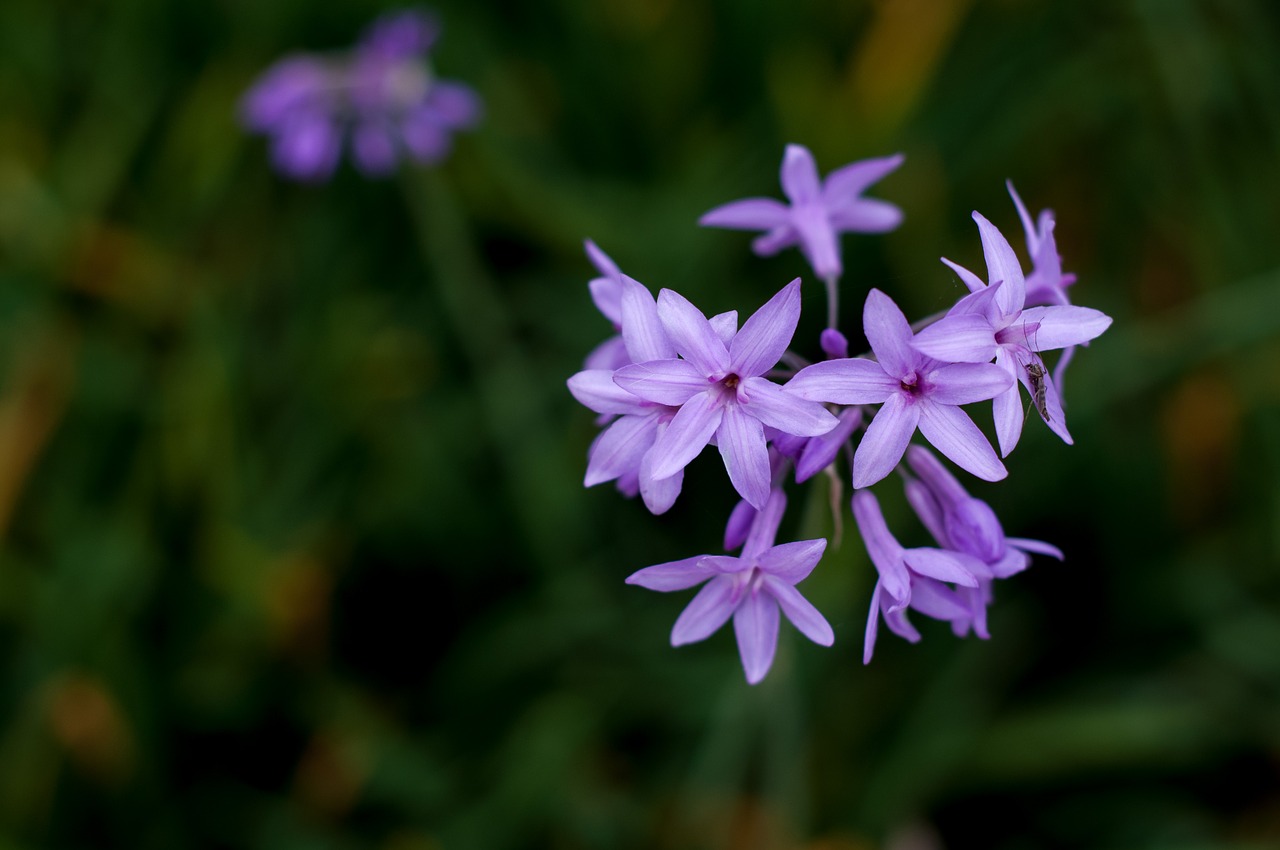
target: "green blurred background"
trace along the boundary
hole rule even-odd
[[[264,142],[237,129],[236,98],[281,53],[348,46],[383,3],[3,0],[0,20],[0,848],[806,848],[812,850],[983,848],[1274,848],[1280,842],[1280,14],[1268,0],[910,0],[442,2],[438,71],[477,86],[488,114],[442,167],[369,183],[344,166],[331,185],[300,188],[270,173]],[[800,346],[814,352],[824,298],[797,252],[759,261],[744,234],[696,228],[698,214],[735,197],[778,194],[776,170],[787,141],[811,146],[822,169],[902,150],[908,161],[873,193],[903,206],[907,222],[887,237],[846,237],[845,327],[852,331],[868,288],[887,289],[914,318],[946,307],[959,290],[937,256],[982,268],[971,210],[979,208],[1023,248],[1003,180],[1011,177],[1032,209],[1053,206],[1075,300],[1115,316],[1113,329],[1078,357],[1066,379],[1074,448],[1031,422],[1002,483],[971,488],[995,505],[1010,533],[1060,543],[1068,562],[1043,562],[1000,587],[988,642],[958,639],[932,621],[916,647],[884,634],[870,668],[859,661],[872,572],[852,533],[804,587],[837,630],[833,649],[814,647],[785,626],[776,667],[761,687],[745,685],[730,630],[677,652],[666,637],[688,594],[655,595],[621,583],[637,567],[716,549],[733,495],[714,454],[695,462],[675,510],[657,519],[608,487],[580,488],[593,417],[570,399],[563,382],[610,329],[588,301],[581,239],[589,235],[643,283],[679,289],[707,311],[752,310],[796,274],[807,277]],[[825,491],[796,489],[784,537],[828,532]],[[878,489],[903,540],[925,543],[891,479]]]

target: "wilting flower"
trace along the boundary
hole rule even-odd
[[[898,167],[905,157],[898,155],[852,163],[829,174],[825,180],[820,180],[812,153],[802,145],[790,144],[786,149],[780,175],[782,187],[791,205],[770,198],[750,198],[732,202],[713,209],[700,218],[699,225],[725,228],[767,231],[753,242],[753,251],[762,256],[773,255],[785,248],[797,245],[820,278],[831,280],[843,274],[838,236],[844,232],[880,233],[894,229],[903,219],[899,208],[885,201],[860,197],[865,190]]]
[[[266,71],[242,99],[241,114],[247,128],[272,137],[272,159],[280,172],[294,179],[320,181],[332,175],[344,143],[349,142],[354,164],[368,176],[384,175],[393,170],[402,155],[423,163],[437,162],[448,152],[453,132],[475,125],[480,115],[480,102],[470,87],[457,82],[436,79],[426,61],[426,54],[440,33],[435,18],[418,10],[391,13],[373,23],[350,53],[334,57],[302,53],[282,59]]]
[[[766,676],[775,655],[781,610],[800,632],[819,645],[830,646],[834,640],[833,630],[823,616],[794,586],[808,577],[822,556],[827,540],[819,539],[773,545],[786,502],[781,490],[774,489],[763,509],[754,520],[740,557],[703,555],[648,567],[629,576],[626,582],[660,592],[682,590],[707,582],[678,618],[671,633],[671,644],[677,646],[706,639],[732,617],[744,671],[749,684],[756,684]]]
[[[853,487],[866,488],[887,476],[899,462],[917,427],[925,438],[949,458],[973,474],[992,482],[1008,475],[984,435],[958,405],[990,399],[1008,388],[1013,379],[994,364],[948,363],[924,355],[912,347],[913,333],[904,315],[888,296],[874,288],[867,296],[864,311],[864,329],[877,360],[858,358],[829,360],[805,367],[784,387],[799,398],[839,404],[881,404],[862,437],[853,460]]]
[[[776,365],[793,337],[800,313],[800,284],[798,279],[784,287],[726,340],[699,310],[673,290],[662,289],[657,302],[657,314],[680,359],[658,359],[623,367],[613,375],[618,386],[648,402],[680,408],[652,449],[652,477],[658,480],[677,474],[715,438],[733,486],[751,505],[762,509],[769,495],[771,476],[764,427],[769,426],[796,436],[818,436],[837,426],[836,418],[821,405],[796,396],[761,376]]]

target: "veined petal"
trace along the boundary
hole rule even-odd
[[[921,405],[908,402],[902,393],[896,392],[889,397],[872,419],[855,452],[852,477],[853,486],[859,489],[868,487],[886,477],[896,466],[901,459],[911,438],[921,420]]]
[[[900,208],[893,204],[882,200],[861,198],[853,202],[833,207],[829,211],[829,220],[833,228],[840,232],[881,233],[891,231],[900,225],[904,217]]]
[[[880,599],[881,589],[881,581],[877,581],[872,595],[864,638],[864,652],[863,659],[864,665],[869,664],[872,658],[877,635],[881,609]]]
[[[1006,316],[1014,315],[1023,308],[1025,297],[1025,279],[1018,260],[1010,245],[996,227],[984,217],[975,211],[973,217],[978,226],[988,269],[988,278],[991,283],[1002,281],[1004,285],[996,297],[1001,314]]]
[[[646,287],[629,277],[623,275],[620,304],[621,330],[629,355],[633,363],[670,360],[676,358],[676,352],[658,316],[656,301]]]
[[[1011,386],[1013,382],[1011,376],[999,366],[991,363],[954,363],[935,370],[928,375],[928,398],[940,404],[955,405],[972,403],[991,399]]]
[[[755,507],[763,510],[770,494],[770,474],[768,452],[761,422],[748,414],[740,405],[733,404],[725,407],[719,427],[716,432],[717,443],[731,482],[739,494]]]
[[[605,414],[641,414],[652,412],[652,407],[645,404],[643,400],[618,385],[614,380],[615,371],[603,369],[580,371],[568,379],[567,385],[574,398],[594,412]]]
[[[635,585],[656,591],[667,592],[687,589],[703,582],[718,574],[701,566],[701,561],[707,556],[699,555],[684,559],[660,564],[644,568],[632,574],[624,581],[628,584]]]
[[[729,368],[742,378],[760,375],[777,364],[793,338],[800,314],[800,279],[796,278],[749,317],[734,337],[729,348]]]
[[[734,614],[734,627],[741,658],[748,683],[755,685],[764,678],[772,663],[776,650],[780,616],[777,602],[769,593],[758,592],[747,595]]]
[[[671,646],[678,646],[703,640],[721,627],[733,614],[738,605],[735,595],[736,580],[732,576],[718,575],[709,581],[690,602],[678,617],[671,634]]]
[[[918,352],[947,363],[988,363],[995,357],[996,349],[995,332],[986,316],[979,313],[960,313],[945,317],[915,334],[910,345]]]
[[[777,200],[769,198],[747,198],[722,205],[707,212],[698,221],[699,225],[704,226],[750,230],[769,230],[787,224],[790,210],[787,205]]]
[[[615,371],[613,380],[620,388],[646,401],[673,406],[683,405],[693,397],[710,389],[711,385],[705,375],[687,360],[669,359],[629,365]]]
[[[1025,414],[1015,380],[1009,388],[995,397],[993,407],[993,415],[1001,456],[1006,458],[1017,445],[1023,427]],[[1005,370],[1012,379],[1019,368],[1014,358],[1003,346],[997,353],[996,365]]]
[[[793,205],[799,205],[809,201],[818,199],[821,190],[815,161],[810,151],[801,145],[788,144],[785,150],[783,162],[780,171],[780,181],[784,192]]]
[[[817,539],[792,542],[773,547],[761,554],[756,560],[762,571],[783,581],[790,585],[795,585],[807,578],[822,557],[827,544],[826,539]]]
[[[660,515],[668,511],[681,492],[683,479],[683,468],[670,476],[658,480],[652,477],[653,454],[651,449],[642,456],[639,468],[639,482],[640,494],[645,505],[654,515]],[[659,437],[667,426],[660,423],[655,433]]]
[[[702,451],[718,428],[723,414],[724,408],[713,400],[709,392],[693,397],[680,409],[653,446],[651,475],[656,481],[671,476],[681,470]]]
[[[864,329],[871,347],[884,372],[897,379],[905,379],[914,369],[920,358],[910,347],[913,336],[910,326],[901,310],[890,297],[877,289],[872,289],[867,296],[864,308]]]
[[[722,377],[729,371],[729,355],[727,349],[703,314],[691,303],[677,292],[663,288],[658,297],[658,314],[678,352],[705,376],[713,376],[716,380]]]
[[[765,576],[763,586],[774,598],[781,610],[797,629],[812,641],[822,646],[831,646],[834,641],[834,634],[830,625],[823,615],[794,587],[771,576]]]
[[[872,404],[881,403],[900,389],[900,380],[887,374],[881,363],[862,358],[847,358],[816,363],[801,369],[784,387],[787,392],[803,400],[841,404]]]
[[[592,445],[584,485],[588,487],[617,478],[630,470],[638,470],[645,453],[653,446],[657,430],[657,415],[642,416],[622,416],[608,427]]]
[[[921,575],[941,581],[959,584],[963,586],[974,587],[978,586],[978,579],[969,567],[970,563],[980,572],[986,572],[985,566],[971,556],[932,548],[914,548],[905,550],[903,560],[912,571]],[[915,589],[913,584],[913,598]]]
[[[902,153],[889,156],[859,161],[846,165],[831,172],[822,183],[823,202],[832,207],[858,197],[873,184],[882,179],[901,165],[905,158]]]
[[[811,437],[827,433],[837,426],[839,420],[819,403],[802,399],[764,378],[752,377],[743,382],[743,392],[740,397],[745,398],[745,402],[740,405],[748,414],[760,420],[764,424],[794,436]]]
[[[920,408],[919,427],[922,434],[934,447],[958,465],[978,477],[988,481],[996,481],[1007,477],[1007,472],[984,435],[967,415],[956,406],[934,403],[927,400],[915,406]]]
[[[1049,351],[1084,343],[1101,335],[1112,324],[1112,319],[1098,310],[1077,306],[1045,306],[1030,308],[1022,312],[1021,317],[1027,324],[1038,323],[1039,327],[1027,333],[1029,346],[1033,351]]]

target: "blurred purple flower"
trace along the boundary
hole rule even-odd
[[[794,588],[810,574],[826,549],[826,539],[807,540],[773,546],[785,504],[783,492],[775,489],[752,525],[740,557],[703,555],[641,569],[627,578],[627,583],[663,592],[687,589],[707,582],[678,618],[670,635],[673,647],[706,639],[732,617],[746,680],[752,685],[761,681],[770,669],[776,650],[781,610],[802,634],[821,646],[831,646],[835,636],[824,616]]]
[[[853,487],[865,488],[884,478],[896,467],[917,427],[926,439],[954,462],[980,478],[995,482],[1008,474],[983,434],[959,405],[990,399],[1008,388],[1013,379],[994,364],[948,363],[924,355],[912,347],[913,333],[903,313],[885,293],[873,288],[867,297],[864,310],[864,330],[877,360],[859,358],[828,360],[803,368],[784,388],[802,399],[840,404],[881,404],[862,437],[853,459]]]
[[[820,278],[829,281],[839,277],[842,273],[838,235],[844,232],[878,233],[895,229],[903,218],[898,207],[884,201],[860,197],[865,190],[898,167],[904,158],[901,154],[849,164],[829,174],[825,180],[820,180],[813,156],[807,148],[792,143],[786,149],[780,175],[781,185],[791,205],[770,198],[749,198],[728,203],[705,213],[698,222],[703,226],[767,231],[753,242],[753,250],[760,256],[772,255],[785,248],[797,245]]]
[[[336,58],[303,53],[283,58],[265,72],[241,100],[241,118],[248,129],[271,137],[273,163],[282,174],[303,181],[323,181],[333,173],[348,135],[354,164],[369,177],[390,174],[402,156],[424,163],[438,162],[449,150],[452,132],[473,126],[480,118],[480,102],[472,89],[461,83],[435,79],[425,59],[440,30],[434,17],[419,10],[393,12],[374,22],[349,54]]]

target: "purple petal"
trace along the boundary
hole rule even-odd
[[[772,547],[760,555],[756,560],[762,571],[790,585],[795,585],[807,578],[822,557],[827,544],[826,539],[818,539],[792,542]]]
[[[738,330],[737,311],[731,310],[714,316],[709,319],[709,323],[717,336],[727,348],[730,344]]]
[[[849,358],[847,338],[841,332],[834,328],[825,328],[820,335],[820,345],[824,353],[831,359],[845,359]]]
[[[748,683],[755,685],[764,678],[770,668],[776,649],[780,617],[778,603],[769,593],[757,592],[748,595],[734,614],[734,627],[741,658]]]
[[[725,574],[738,574],[750,569],[752,565],[742,558],[722,555],[713,555],[705,557],[702,563],[704,567],[715,572]]]
[[[460,129],[472,126],[479,122],[483,109],[479,98],[471,87],[459,82],[446,80],[437,80],[430,87],[426,105],[432,110],[434,120],[442,125],[444,129]]]
[[[903,154],[894,155],[855,162],[837,169],[829,174],[823,182],[822,193],[824,203],[831,207],[858,197],[873,184],[882,179],[901,165],[905,158]]]
[[[881,581],[877,581],[872,596],[864,639],[864,652],[863,659],[864,665],[869,664],[872,658],[877,635],[880,612]]]
[[[975,211],[973,217],[978,226],[988,269],[988,277],[990,284],[1000,281],[1005,284],[997,295],[997,305],[1004,316],[1015,315],[1023,308],[1025,296],[1025,279],[1018,260],[1010,245],[997,228],[984,217]]]
[[[702,451],[718,428],[725,409],[714,401],[708,392],[694,397],[683,405],[653,446],[651,462],[653,478],[659,480],[675,474],[681,470]]]
[[[916,333],[911,344],[916,351],[946,363],[989,363],[995,356],[997,347],[993,328],[985,315],[973,313],[963,313],[948,316]]]
[[[928,398],[936,403],[948,405],[967,404],[991,399],[1012,386],[1012,378],[999,366],[988,363],[956,363],[936,369],[928,375]]]
[[[889,296],[877,289],[872,289],[867,296],[864,308],[864,329],[870,345],[885,373],[901,380],[907,378],[921,358],[910,347],[913,335],[908,322],[900,309]]]
[[[799,398],[785,389],[762,378],[747,378],[742,387],[742,409],[766,425],[795,436],[810,437],[822,435],[836,427],[838,420],[821,404]]]
[[[937,581],[926,579],[913,583],[911,607],[925,615],[938,620],[949,621],[959,619],[969,619],[971,612],[960,593]]]
[[[855,492],[852,501],[852,510],[866,549],[880,577],[877,588],[883,587],[884,593],[897,604],[905,604],[910,596],[910,575],[902,559],[904,550],[888,529],[876,498],[870,491],[862,490]]]
[[[1017,382],[1010,384],[1010,388],[994,398],[993,413],[996,431],[1002,457],[1007,457],[1017,445],[1023,427],[1025,414],[1017,387]],[[1004,369],[1011,378],[1015,375],[1015,371],[1018,367],[1013,357],[1002,347],[997,354],[996,365]]]
[[[665,592],[688,589],[713,577],[717,574],[701,566],[701,561],[707,556],[699,555],[688,558],[647,567],[635,572],[624,581],[628,584],[635,585],[656,591]]]
[[[630,470],[638,470],[646,452],[651,451],[657,432],[657,416],[623,416],[608,427],[592,445],[583,485],[589,487],[617,478]]]
[[[621,336],[614,335],[608,338],[590,352],[584,361],[584,371],[606,370],[611,374],[615,370],[632,362],[626,350],[625,344]]]
[[[633,279],[624,275],[620,278],[622,284],[620,305],[621,315],[621,329],[628,353],[634,363],[675,359],[676,353],[658,316],[657,305],[649,290]]]
[[[382,176],[391,172],[395,167],[397,158],[397,145],[389,127],[379,121],[365,121],[356,126],[352,141],[352,154],[354,162],[361,171],[368,176]]]
[[[798,231],[789,223],[754,239],[752,243],[753,252],[760,256],[771,256],[786,248],[798,244],[800,238]]]
[[[733,509],[726,525],[723,544],[726,551],[732,551],[743,545],[759,512],[745,500],[740,500]]]
[[[728,372],[730,360],[728,350],[703,314],[684,297],[669,289],[662,289],[658,299],[658,313],[670,339],[680,354],[694,365],[705,376],[711,376],[718,380]]]
[[[958,465],[978,477],[988,481],[996,481],[1007,477],[1007,472],[984,435],[967,415],[957,407],[925,401],[919,405],[919,427],[922,434],[935,448]]]
[[[688,361],[669,359],[629,365],[614,372],[614,381],[623,389],[642,399],[660,404],[675,406],[684,404],[693,397],[708,390],[710,385],[704,374]]]
[[[819,278],[826,280],[839,277],[842,273],[838,239],[825,209],[816,205],[804,205],[792,211],[792,225],[799,235],[802,252]]]
[[[831,646],[834,641],[834,633],[825,617],[794,587],[771,576],[766,576],[762,584],[774,598],[781,610],[797,629],[812,641],[822,646]]]
[[[437,39],[440,29],[439,21],[435,16],[418,9],[395,11],[382,15],[367,27],[360,39],[358,48],[361,52],[376,54],[386,59],[403,59],[416,56],[426,51]]]
[[[1073,445],[1073,440],[1065,424],[1065,416],[1061,403],[1060,395],[1050,375],[1046,374],[1040,379],[1043,385],[1043,412],[1037,409],[1046,425],[1068,445]],[[1034,386],[1028,386],[1028,390],[1032,392],[1034,400]],[[1030,384],[1029,379],[1023,385]]]
[[[852,203],[832,208],[829,213],[829,220],[832,227],[839,231],[866,233],[881,233],[891,231],[900,225],[904,217],[900,208],[893,204],[877,199],[860,199]]]
[[[589,291],[594,304],[601,313],[617,328],[621,328],[622,316],[621,304],[622,294],[621,273],[616,272],[611,274],[606,272],[604,276],[592,279],[588,284]]]
[[[672,475],[661,479],[654,479],[652,475],[652,464],[653,453],[651,449],[643,457],[639,466],[639,484],[640,494],[645,505],[654,515],[661,515],[671,508],[681,491],[683,479],[683,470],[678,471]],[[660,436],[667,426],[660,423],[655,436]]]
[[[596,413],[609,414],[641,414],[653,411],[651,407],[647,409],[642,400],[621,387],[613,379],[614,371],[602,370],[586,370],[575,374],[567,381],[567,385],[574,398]]]
[[[749,198],[724,204],[704,214],[698,221],[698,225],[733,229],[756,230],[770,230],[784,225],[788,222],[790,213],[789,207],[778,200],[766,198]]]
[[[809,439],[796,463],[796,482],[801,483],[830,466],[862,421],[862,407],[849,407],[841,411],[837,418],[838,426],[823,434]]]
[[[591,239],[585,239],[584,248],[589,259],[600,274],[608,278],[621,278],[621,272],[616,263]]]
[[[939,545],[945,547],[950,544],[946,533],[943,512],[936,495],[921,480],[909,479],[904,486],[905,494],[909,503],[923,524]],[[908,457],[916,446],[911,446],[908,451]]]
[[[436,118],[433,112],[426,108],[420,108],[408,114],[404,119],[401,126],[402,139],[413,158],[421,163],[432,164],[442,160],[450,150],[452,142],[450,133]]]
[[[840,404],[874,404],[881,403],[900,390],[900,380],[887,374],[881,364],[864,358],[852,358],[825,361],[807,366],[790,379],[784,388],[789,393],[804,400]]]
[[[808,149],[796,144],[789,144],[786,148],[780,172],[780,179],[784,192],[793,205],[799,205],[819,198],[821,190],[816,165],[812,155]]]
[[[731,576],[717,575],[706,584],[684,609],[674,625],[671,635],[671,646],[678,646],[702,640],[714,633],[733,615],[738,603],[735,597],[736,580]]]
[[[886,477],[896,466],[901,459],[912,436],[921,420],[920,405],[909,403],[902,393],[893,393],[875,415],[868,426],[855,453],[852,476],[853,486],[859,489],[868,487]]]
[[[915,548],[905,550],[903,560],[912,571],[921,575],[941,581],[954,583],[975,588],[978,584],[978,580],[968,565],[973,564],[982,572],[987,571],[970,556],[931,548]]]
[[[248,91],[242,99],[240,109],[241,119],[248,128],[259,131],[270,131],[294,118],[300,113],[327,114],[331,97],[326,93],[329,72],[324,62],[310,55],[296,55],[282,59],[269,68]]]
[[[769,459],[762,425],[759,420],[749,415],[739,405],[733,404],[724,409],[723,416],[716,434],[718,446],[731,482],[740,495],[758,509],[763,509],[770,496],[770,476]]]
[[[330,176],[337,164],[341,149],[341,138],[337,128],[327,115],[304,115],[293,119],[277,130],[273,143],[272,152],[275,165],[283,173],[298,180],[320,181]]]
[[[1032,220],[1022,200],[1014,188],[1011,180],[1006,180],[1006,187],[1014,203],[1024,230],[1029,257],[1037,254],[1038,242],[1037,233],[1033,225]]]
[[[951,261],[944,257],[940,260],[949,267],[959,276],[961,280],[972,294],[986,288],[986,283],[969,270]]]
[[[800,281],[797,277],[749,317],[734,337],[729,348],[730,369],[743,378],[760,375],[777,364],[793,337],[800,315]]]
[[[786,507],[786,495],[780,488],[772,488],[764,509],[757,512],[745,541],[742,552],[743,559],[754,560],[762,553],[772,548]]]
[[[1021,318],[1029,326],[1036,322],[1040,326],[1027,334],[1031,349],[1035,351],[1049,351],[1090,341],[1103,333],[1112,324],[1112,319],[1096,309],[1076,306],[1046,306],[1030,308],[1022,312]]]
[[[920,641],[921,636],[910,622],[907,616],[907,605],[897,607],[890,607],[885,610],[884,617],[886,624],[893,633],[914,644]]]
[[[1011,538],[1006,538],[1006,542],[1011,546],[1024,551],[1050,556],[1060,561],[1064,560],[1064,554],[1059,548],[1043,541],[1021,538]]]

